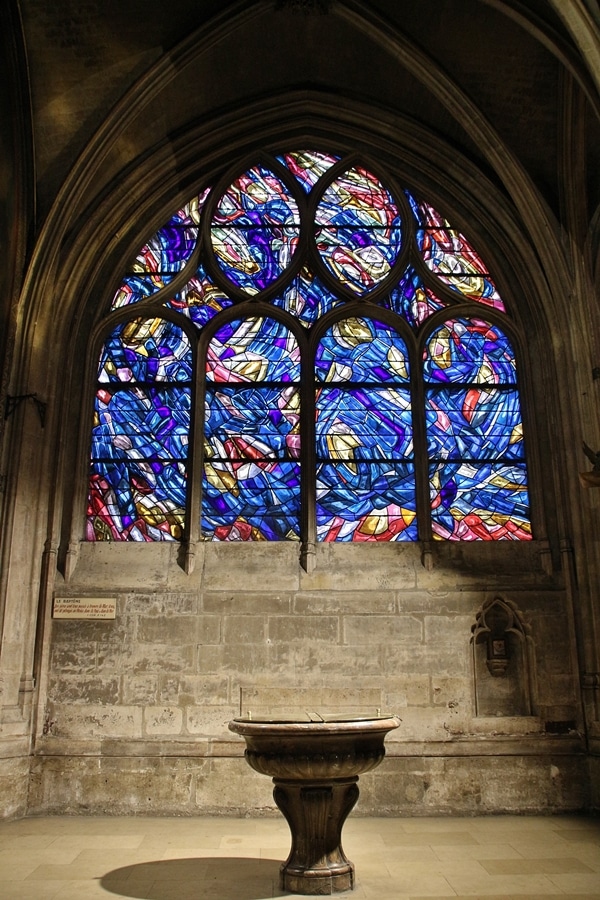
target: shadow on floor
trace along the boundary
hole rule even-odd
[[[238,900],[264,900],[285,895],[279,888],[279,878],[280,860],[224,857],[189,858],[153,861],[123,867],[110,871],[99,880],[102,888],[116,896],[146,900],[185,900],[189,897],[198,900],[234,897]]]

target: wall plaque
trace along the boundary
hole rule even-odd
[[[68,597],[55,597],[53,607],[53,619],[116,619],[116,598],[104,598],[84,597],[80,598]]]

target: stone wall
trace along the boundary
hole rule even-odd
[[[23,404],[3,424],[0,493],[2,522],[0,695],[0,808],[6,816],[50,812],[254,812],[272,809],[269,780],[252,774],[226,724],[241,711],[394,711],[404,720],[388,741],[388,760],[363,779],[359,812],[477,812],[600,808],[598,601],[600,506],[597,492],[580,488],[581,441],[600,447],[597,282],[588,249],[598,247],[598,106],[585,54],[565,57],[559,17],[551,16],[545,29],[485,4],[452,4],[436,18],[421,3],[333,4],[329,16],[296,16],[265,2],[224,4],[213,1],[146,5],[142,29],[135,4],[11,2],[2,5],[5,88],[0,103],[12,128],[0,146],[6,213],[0,220],[7,250],[0,296],[8,361],[2,374],[3,394],[39,396],[48,406],[44,430],[33,404]],[[178,546],[84,545],[71,581],[55,583],[56,596],[116,598],[117,619],[99,622],[37,619],[37,607],[68,544],[86,463],[75,451],[85,394],[84,349],[111,281],[169,202],[257,145],[295,145],[295,136],[329,139],[378,158],[472,226],[526,337],[531,365],[522,371],[528,418],[535,413],[531,467],[532,504],[556,555],[573,556],[572,592],[533,545],[434,546],[425,568],[417,546],[319,546],[313,574],[300,569],[297,546],[200,546],[194,574],[186,576],[178,564]],[[484,658],[474,670],[470,628],[495,594],[515,605],[527,627],[526,701],[510,712],[516,681],[488,677]],[[586,703],[590,757],[583,756],[581,695]],[[231,47],[242,47],[252,66],[231,63]],[[30,762],[29,702],[38,708]],[[591,20],[588,37],[576,34],[578,45],[596,46]],[[528,115],[513,115],[525,91]],[[21,15],[25,32],[22,52],[16,44]],[[16,305],[26,260],[29,273]],[[578,674],[590,681],[580,695]]]
[[[178,546],[83,544],[73,578],[56,586],[57,597],[116,597],[115,620],[54,620],[48,610],[46,642],[47,673],[42,686],[29,812],[255,813],[273,810],[270,782],[251,772],[242,759],[243,743],[226,729],[229,720],[240,713],[275,717],[311,713],[375,714],[377,710],[399,714],[403,725],[387,739],[388,758],[377,772],[362,778],[359,812],[380,814],[576,809],[585,806],[585,762],[577,731],[579,718],[565,596],[560,579],[544,572],[536,544],[433,546],[430,568],[423,567],[418,545],[319,545],[316,568],[310,576],[300,567],[298,544],[202,544],[193,575],[186,575],[178,564]],[[515,604],[530,629],[532,645],[531,715],[476,717],[471,629],[484,600],[499,595]]]

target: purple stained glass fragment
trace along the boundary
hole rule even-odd
[[[196,225],[184,224],[176,214],[172,219],[158,230],[139,252],[132,266],[132,272],[142,274],[156,274],[161,275],[178,273],[190,257],[195,248],[198,236],[198,229]]]
[[[173,297],[169,299],[165,305],[176,310],[192,320],[198,328],[202,328],[218,313],[232,305],[232,301],[214,284],[201,265],[192,279]]]
[[[308,327],[313,324],[323,315],[343,303],[326,286],[305,267],[290,283],[281,294],[272,301],[273,305],[292,314],[304,325]]]
[[[402,317],[413,327],[418,327],[432,314],[446,305],[425,285],[421,277],[411,265],[404,273],[398,284],[382,302],[383,307],[390,309]]]
[[[180,271],[191,256],[196,245],[198,236],[198,227],[182,224],[175,215],[172,220],[156,232],[138,254],[132,266],[131,271],[136,274],[150,274],[156,276],[156,282],[163,276],[176,274]]]

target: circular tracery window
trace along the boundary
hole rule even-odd
[[[191,198],[142,247],[113,297],[100,358],[92,440],[87,535],[89,540],[287,540],[398,541],[436,538],[450,540],[528,540],[531,534],[522,420],[510,321],[493,278],[471,242],[427,201],[356,159],[318,151],[296,151],[267,156]],[[123,307],[132,306],[132,318],[123,323]]]

